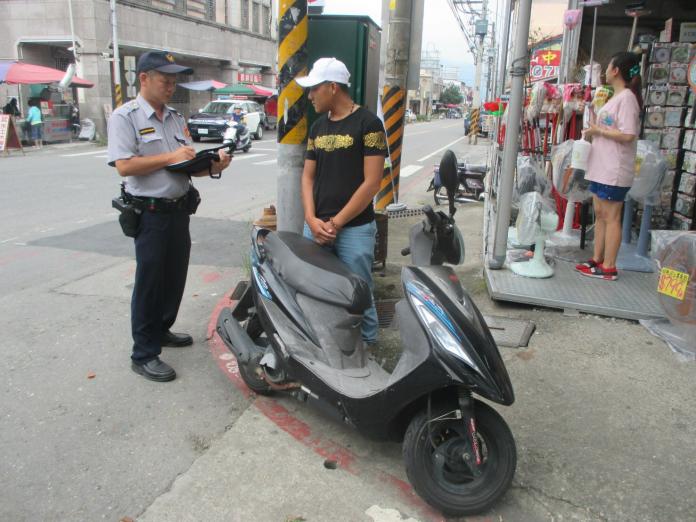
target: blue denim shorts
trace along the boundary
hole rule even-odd
[[[35,124],[31,125],[31,136],[33,140],[37,140],[42,139],[42,124],[38,123],[40,124]]]
[[[603,200],[612,201],[624,201],[631,187],[622,187],[604,184],[591,181],[590,184],[589,190],[599,198]]]

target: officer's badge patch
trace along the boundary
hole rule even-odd
[[[170,54],[166,54],[165,58],[170,62],[173,63],[174,61],[174,57]]]
[[[145,128],[141,129],[138,131],[141,136],[150,134],[155,133],[155,128],[151,127],[147,127],[149,128]]]

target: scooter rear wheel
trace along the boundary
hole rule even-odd
[[[466,516],[484,512],[494,505],[510,486],[516,467],[516,450],[514,440],[509,428],[501,416],[489,406],[476,400],[474,410],[483,462],[480,467],[481,476],[475,477],[462,457],[465,438],[469,436],[464,421],[453,416],[451,408],[433,408],[431,415],[432,420],[444,415],[444,420],[429,421],[427,411],[422,411],[413,418],[407,430],[403,444],[403,452],[407,475],[416,492],[428,503],[448,516]]]

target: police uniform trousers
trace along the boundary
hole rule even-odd
[[[143,364],[158,357],[161,352],[161,335],[169,330],[175,322],[183,295],[186,281],[191,245],[189,226],[190,217],[184,209],[171,212],[153,212],[145,210],[142,214],[138,233],[134,240],[137,265],[131,307],[132,336],[134,341],[132,359],[136,364]]]

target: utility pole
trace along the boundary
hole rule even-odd
[[[497,201],[496,223],[494,243],[492,257],[489,261],[489,268],[494,269],[502,268],[506,258],[507,244],[514,179],[514,171],[518,154],[520,125],[522,114],[524,94],[524,78],[527,73],[529,64],[528,47],[528,38],[530,22],[532,0],[519,0],[518,20],[515,35],[515,40],[512,67],[510,73],[512,77],[511,97],[509,102],[502,168],[500,174],[500,186]]]
[[[508,47],[509,43],[510,25],[512,12],[511,7],[511,0],[504,0],[503,14],[503,23],[501,47],[499,51],[499,58],[498,69],[495,88],[495,96],[499,97],[503,94],[505,84],[507,67]]]
[[[115,106],[118,107],[122,105],[122,96],[120,72],[120,67],[119,50],[117,32],[116,0],[110,0],[112,24],[113,66],[113,76],[115,100]]]
[[[385,84],[383,89],[382,106],[390,158],[391,168],[385,167],[379,191],[376,197],[376,208],[381,210],[386,209],[388,205],[398,200],[401,156],[406,98],[407,79],[409,67],[412,18],[419,15],[413,11],[420,7],[420,17],[422,17],[423,0],[396,0],[389,5],[393,7],[390,14],[385,76]]]
[[[488,29],[487,14],[487,0],[482,0],[482,5],[481,18],[475,22],[475,36],[477,43],[475,80],[470,131],[467,142],[471,143],[473,137],[473,143],[477,144],[481,103],[481,81],[483,61],[485,37]]]
[[[304,90],[294,81],[296,77],[304,76],[308,73],[307,54],[308,22],[307,13],[307,0],[280,0],[278,16],[279,30],[278,58],[279,78],[278,117],[278,162],[279,172],[277,184],[277,230],[301,233],[304,221],[304,213],[301,195],[301,182],[308,131],[307,116],[307,100]]]

